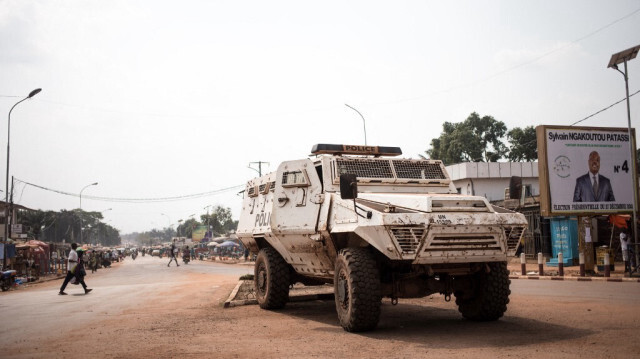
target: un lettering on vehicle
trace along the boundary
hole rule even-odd
[[[451,225],[452,223],[453,222],[449,219],[448,219],[446,215],[438,215],[436,219],[435,218],[435,223],[442,225]]]

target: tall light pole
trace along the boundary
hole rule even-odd
[[[266,164],[268,165],[271,163],[262,161],[258,161],[256,162],[250,162],[248,168],[252,169],[257,172],[258,172],[260,177],[262,176],[262,164]],[[258,169],[256,170],[255,168],[251,167],[251,164],[258,164]]]
[[[210,226],[209,208],[213,205],[209,205],[203,208],[207,210],[207,230],[205,233],[205,238],[208,231],[209,232],[211,233],[209,240],[211,240],[213,239],[213,235],[211,225]]]
[[[8,201],[9,197],[8,192],[8,188],[10,161],[10,130],[11,114],[13,110],[17,105],[41,92],[41,88],[37,88],[29,93],[27,97],[19,101],[13,105],[8,114],[8,121],[7,144],[7,158],[6,169],[5,192],[5,216],[4,239],[5,243],[3,257],[3,268],[6,267],[6,260],[7,254],[6,250],[7,248],[6,244],[8,240],[9,236],[9,206]]]
[[[608,67],[616,70],[624,76],[626,92],[626,97],[628,120],[628,130],[630,153],[632,165],[633,193],[633,225],[632,229],[634,234],[634,242],[636,261],[636,266],[640,259],[640,258],[637,228],[637,214],[636,203],[638,198],[637,195],[637,190],[638,184],[636,180],[637,176],[635,158],[635,144],[631,135],[631,121],[629,97],[627,62],[635,58],[640,50],[640,45],[634,47],[612,55]],[[624,62],[624,72],[620,71],[617,65]]]
[[[344,105],[350,108],[359,114],[363,121],[364,132],[365,146],[367,145],[366,127],[366,124],[365,119],[361,113],[358,110],[351,106],[347,104]]]
[[[82,188],[79,195],[80,203],[80,214],[79,212],[80,218],[80,225],[81,223],[80,232],[80,243],[83,243],[82,233],[83,233],[82,229],[83,229],[82,209],[81,204],[82,206],[82,193],[87,187],[97,185],[99,184],[96,182],[94,183],[89,184]]]
[[[178,220],[178,222],[179,224],[177,228],[177,234],[176,232],[177,237],[180,237],[180,228],[182,227],[180,227],[183,223],[183,219],[182,219]]]

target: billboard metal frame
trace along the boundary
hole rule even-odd
[[[629,128],[593,127],[560,126],[543,125],[536,128],[537,138],[541,201],[540,205],[541,215],[546,217],[555,216],[586,216],[616,214],[629,214],[633,212],[633,208],[637,208],[637,197],[633,203],[633,195],[623,196],[627,193],[637,193],[632,186],[626,191],[617,191],[623,195],[615,199],[619,201],[631,199],[631,204],[618,205],[604,204],[609,202],[590,202],[586,204],[572,202],[572,205],[554,205],[553,193],[558,193],[558,189],[552,187],[557,186],[558,180],[549,176],[553,175],[563,177],[563,171],[567,171],[565,184],[575,180],[571,175],[576,173],[577,169],[570,166],[576,166],[585,172],[587,171],[586,159],[594,149],[589,147],[601,147],[605,151],[611,151],[610,148],[617,147],[619,152],[626,151],[624,155],[629,154],[632,162],[627,165],[631,170],[631,181],[630,186],[637,185],[637,174],[634,170],[636,161],[636,151],[631,151],[630,147],[636,149],[635,129],[631,129],[631,146],[628,145],[629,139]],[[579,162],[571,161],[571,156],[557,156],[557,145],[554,139],[550,141],[548,134],[553,132],[561,135],[556,137],[562,141],[575,142],[564,146],[572,146],[572,154],[580,153],[581,158],[575,157]],[[578,140],[566,140],[562,135],[568,133],[587,134]],[[583,138],[597,138],[598,145],[589,146]],[[608,142],[609,138],[617,139],[617,142]],[[554,174],[549,173],[552,166]],[[562,195],[567,196],[565,190]]]

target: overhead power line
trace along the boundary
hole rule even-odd
[[[112,197],[93,196],[89,195],[83,195],[83,198],[108,202],[141,203],[149,203],[168,202],[192,199],[197,198],[206,197],[236,190],[240,188],[244,188],[244,184],[211,191],[185,195],[168,197],[144,198],[134,198]],[[33,187],[47,191],[73,197],[79,197],[79,193],[73,193],[60,190],[54,189],[31,183],[16,178],[15,181],[20,182]]]
[[[572,126],[582,122],[600,113],[605,111],[622,102],[626,100],[626,97],[614,103],[609,106],[598,111],[584,118],[583,119],[573,123],[569,126]],[[637,91],[632,94],[628,96],[631,97],[639,93],[640,93],[640,90]]]

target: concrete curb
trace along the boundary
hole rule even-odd
[[[258,304],[257,299],[247,297],[256,295],[253,292],[253,280],[240,280],[231,293],[228,299],[224,303],[224,308],[227,308],[246,305],[253,305]],[[333,287],[319,286],[320,287],[291,288],[289,296],[289,302],[296,302],[318,300],[333,300],[334,296],[333,291]],[[243,292],[242,286],[246,283],[248,284],[244,287],[251,287],[250,292]],[[246,297],[242,299],[237,299],[235,298],[243,295]]]
[[[563,277],[557,276],[546,276],[530,275],[526,276],[518,275],[510,275],[509,278],[512,279],[518,279],[541,280],[566,281],[583,281],[587,282],[591,281],[598,282],[631,282],[640,283],[640,278],[619,278],[591,277],[581,277],[567,276]]]
[[[256,304],[257,304],[257,300],[255,299],[245,299],[237,300],[235,299],[240,289],[245,282],[244,280],[240,280],[235,287],[228,298],[224,303],[224,308],[226,308],[245,305]]]

